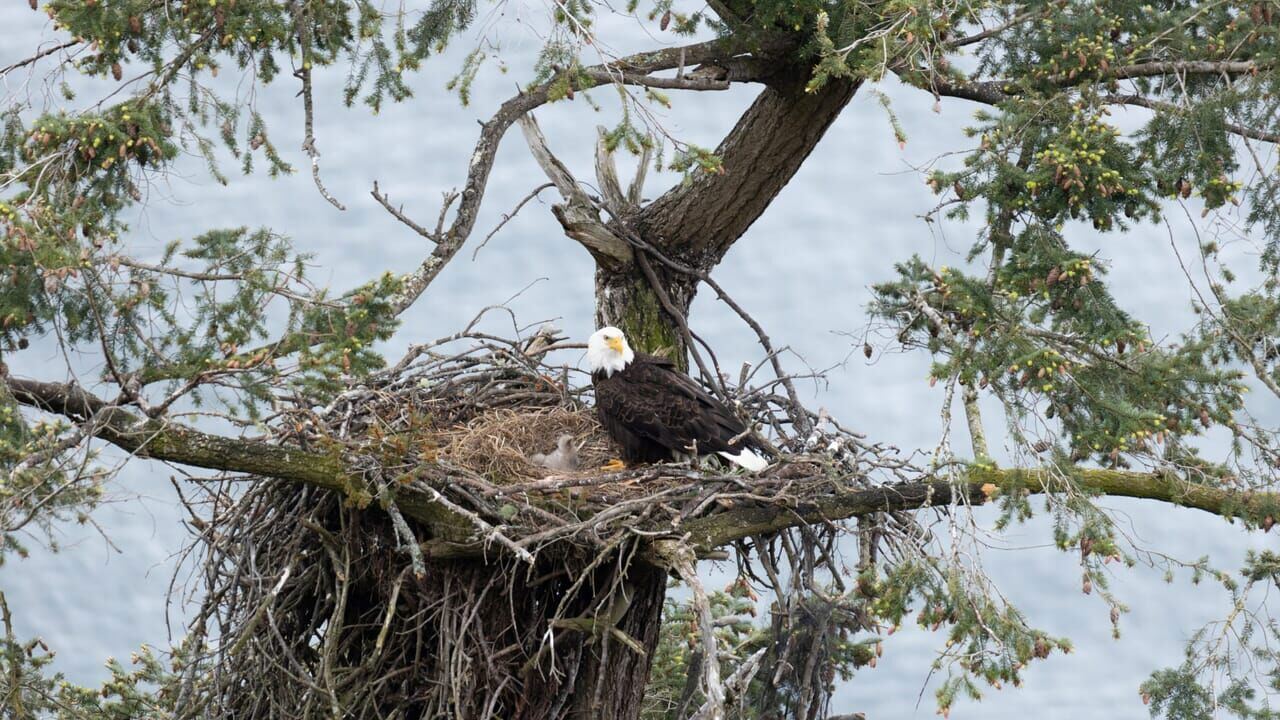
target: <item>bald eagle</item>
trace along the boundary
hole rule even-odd
[[[758,452],[761,448],[745,434],[746,428],[727,407],[704,390],[669,359],[632,351],[622,331],[614,327],[603,327],[589,338],[587,355],[592,374],[598,417],[608,433],[621,447],[623,460],[630,463],[667,462],[696,451],[700,454],[715,453],[752,472],[763,470],[768,462]]]

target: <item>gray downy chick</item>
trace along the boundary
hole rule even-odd
[[[572,445],[573,437],[568,434],[561,434],[558,439],[556,450],[549,454],[534,454],[531,458],[532,462],[552,470],[565,472],[578,470],[579,464],[578,448]]]

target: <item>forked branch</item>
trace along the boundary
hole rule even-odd
[[[579,242],[600,262],[608,266],[619,266],[629,264],[634,256],[629,244],[615,233],[601,220],[594,201],[582,190],[577,181],[565,166],[552,154],[541,131],[532,115],[523,115],[519,121],[526,141],[534,158],[550,180],[557,188],[565,202],[554,206],[552,210],[569,237]],[[613,183],[616,197],[622,197],[615,178]]]

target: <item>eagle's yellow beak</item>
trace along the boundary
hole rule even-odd
[[[621,353],[624,351],[623,346],[623,340],[619,337],[611,337],[606,339],[607,346],[616,352]]]

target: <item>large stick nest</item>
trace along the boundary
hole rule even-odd
[[[549,629],[614,612],[627,580],[627,564],[644,542],[691,519],[745,502],[794,501],[796,497],[825,495],[882,471],[904,477],[914,472],[885,448],[870,445],[811,414],[802,415],[808,436],[797,435],[799,409],[777,393],[777,380],[730,398],[779,449],[781,462],[759,477],[685,466],[656,466],[603,475],[596,468],[615,453],[589,405],[589,380],[581,372],[550,360],[564,344],[544,332],[520,342],[466,333],[414,349],[394,367],[352,386],[324,408],[292,408],[278,425],[280,443],[337,451],[365,472],[347,496],[275,480],[230,479],[208,493],[195,549],[202,561],[203,602],[193,623],[184,692],[195,715],[229,718],[509,717],[517,708],[528,717],[556,717],[573,691],[573,678],[560,675],[584,649],[561,639],[561,649],[549,648]],[[396,499],[402,492],[430,493],[468,519],[467,538],[435,538],[400,514]],[[551,452],[564,434],[579,451],[579,471],[552,470],[533,461],[534,454]],[[485,562],[438,560],[433,552],[469,539],[485,542]],[[815,528],[804,537],[829,559],[836,553],[833,528]],[[814,578],[817,563],[791,569]],[[806,667],[805,658],[781,658],[779,663]],[[528,707],[529,697],[538,697],[545,707]]]

